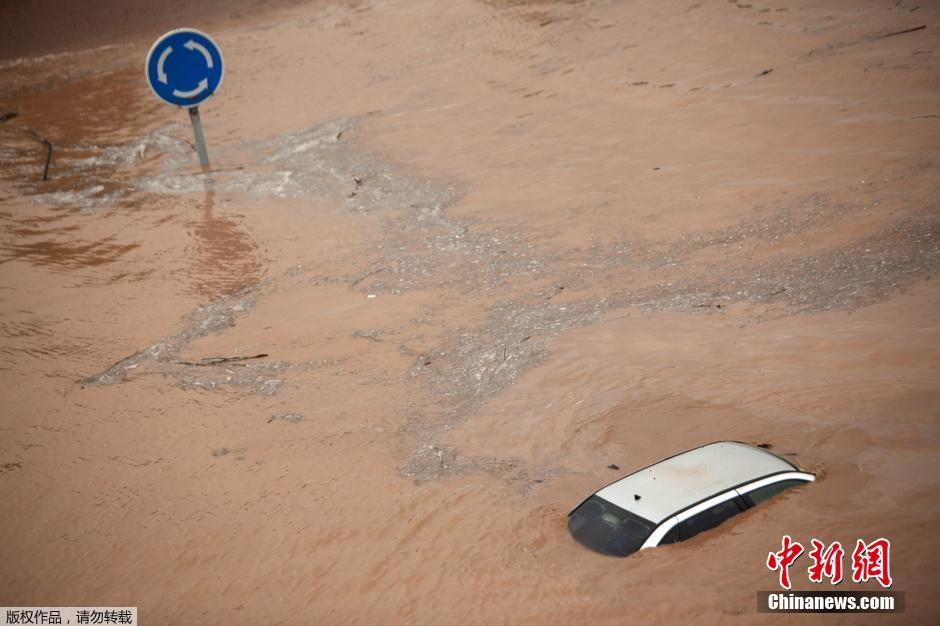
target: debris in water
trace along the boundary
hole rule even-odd
[[[297,413],[284,413],[282,414],[273,415],[267,422],[270,423],[276,420],[282,421],[290,423],[298,423],[304,420],[304,415]]]
[[[239,364],[234,362],[249,360],[264,358],[270,356],[266,353],[259,353],[259,354],[247,356],[219,357],[207,357],[194,362],[186,361],[176,361],[177,364],[193,366],[210,366],[234,363],[232,364],[238,365]]]

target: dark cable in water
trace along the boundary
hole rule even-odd
[[[21,128],[23,130],[31,135],[45,145],[47,149],[42,181],[48,181],[48,173],[53,151],[53,147],[51,142],[31,129],[27,128]],[[0,114],[0,123],[4,123],[18,116],[18,113],[14,112],[9,112],[7,113]]]

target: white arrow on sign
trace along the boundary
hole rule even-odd
[[[172,47],[168,46],[161,54],[158,59],[157,70],[158,77],[158,81],[164,84],[167,84],[167,75],[164,68],[167,57],[172,53]]]
[[[202,53],[206,61],[207,66],[209,69],[213,68],[213,61],[211,55],[205,46],[196,42],[192,39],[191,39],[184,44],[183,44],[186,49],[193,50],[197,50]]]
[[[175,88],[172,93],[175,97],[184,98],[191,98],[208,89],[208,79],[204,78],[198,83],[197,87],[189,91],[182,91]]]
[[[158,59],[157,69],[158,81],[164,84],[168,84],[168,78],[165,69],[165,63],[167,59],[172,52],[172,47],[168,46],[160,55]],[[210,53],[206,47],[191,39],[182,45],[189,50],[197,50],[204,56],[208,68],[212,69],[214,65],[212,57]],[[174,90],[173,94],[178,97],[192,97],[209,87],[206,79],[199,83],[196,89],[186,92],[182,92],[178,90]]]

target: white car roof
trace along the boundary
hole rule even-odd
[[[742,443],[725,441],[713,443],[678,454],[625,477],[599,490],[596,494],[614,504],[657,524],[679,511],[706,499],[740,485],[780,472],[791,472],[798,468],[768,451]]]

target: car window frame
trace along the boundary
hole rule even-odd
[[[683,510],[660,523],[640,549],[658,546],[664,537],[676,526],[682,522],[712,507],[727,501],[741,497],[734,488],[711,497]],[[683,541],[681,535],[677,542]],[[741,513],[748,507],[743,507]]]
[[[740,496],[736,489],[730,489],[712,497],[682,511],[676,514],[677,522],[681,523],[694,516],[728,500],[731,500]]]
[[[676,517],[672,516],[660,523],[640,548],[640,550],[653,547],[660,545],[663,539],[671,530],[677,526],[678,522]]]
[[[716,502],[712,502],[709,506],[693,514],[686,517],[680,521],[677,527],[678,535],[677,542],[683,542],[691,539],[701,533],[716,528],[726,521],[744,512],[750,508],[748,504],[736,494],[729,498],[724,498]],[[708,513],[713,509],[727,503],[732,503],[737,510],[722,518],[712,526],[695,531],[690,535],[686,535],[686,525],[693,522],[698,518]]]
[[[796,471],[792,472],[786,472],[762,478],[735,489],[740,496],[747,504],[749,509],[756,505],[749,498],[748,494],[758,489],[781,482],[792,480],[799,480],[807,483],[814,482],[816,478],[813,474]]]

